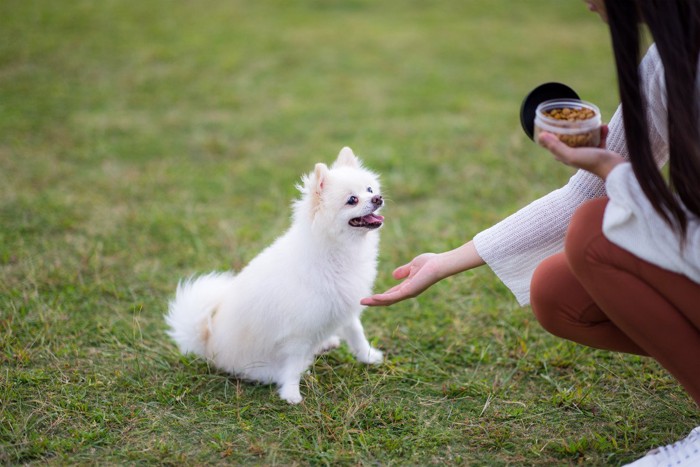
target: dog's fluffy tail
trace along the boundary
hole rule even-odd
[[[212,273],[183,281],[178,284],[175,298],[169,304],[169,310],[165,317],[166,322],[169,326],[168,334],[177,344],[182,353],[193,353],[206,358],[206,343],[210,333],[210,324],[212,315],[220,305],[226,292],[231,288],[234,277],[232,273],[225,273]]]

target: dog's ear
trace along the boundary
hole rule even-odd
[[[314,179],[312,188],[313,192],[314,200],[314,204],[320,201],[321,194],[324,188],[329,170],[325,163],[316,163],[314,171]]]
[[[315,180],[315,188],[318,192],[322,191],[329,169],[324,163],[317,163],[314,170]]]
[[[336,161],[334,162],[333,167],[345,166],[350,167],[356,168],[360,166],[360,162],[353,152],[351,148],[347,147],[343,147],[340,152],[338,156]]]

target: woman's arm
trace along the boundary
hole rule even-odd
[[[452,275],[487,264],[513,293],[520,304],[525,305],[529,303],[529,289],[531,276],[535,268],[541,261],[563,249],[563,239],[571,217],[578,206],[587,200],[605,195],[604,183],[599,177],[580,169],[566,185],[531,203],[495,225],[477,234],[474,239],[453,250],[442,253],[424,253],[394,271],[393,277],[401,282],[385,292],[363,299],[362,304],[372,306],[386,306],[418,295],[437,282]],[[618,153],[626,154],[626,148],[621,113],[618,109],[608,126],[608,148]]]
[[[541,261],[563,250],[563,240],[573,213],[584,201],[606,195],[604,181],[599,176],[582,169],[573,175],[566,185],[531,203],[495,225],[479,233],[470,241],[458,248],[445,253],[420,255],[408,264],[394,271],[394,278],[407,280],[384,293],[363,299],[362,303],[369,305],[387,305],[416,296],[438,281],[453,274],[487,264],[511,291],[522,306],[529,303],[530,281],[534,270]],[[665,122],[665,108],[663,88],[663,70],[653,45],[640,65],[640,74],[646,82],[650,127],[650,141],[658,164],[663,165],[669,156],[664,136]],[[621,107],[617,108],[608,125],[606,147],[610,151],[628,159]]]

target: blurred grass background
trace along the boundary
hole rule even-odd
[[[699,422],[695,405],[665,372],[650,360],[595,351],[548,336],[486,267],[446,280],[417,299],[388,308],[368,309],[363,318],[368,335],[389,356],[385,366],[361,367],[342,349],[319,358],[302,385],[305,403],[294,408],[277,399],[272,387],[243,384],[178,353],[164,332],[163,312],[178,280],[193,273],[241,267],[286,228],[295,182],[317,162],[331,162],[342,146],[351,146],[369,167],[381,173],[386,203],[377,291],[394,284],[389,272],[418,253],[453,248],[520,207],[566,182],[571,173],[526,138],[519,126],[519,102],[535,85],[552,80],[566,82],[610,117],[618,100],[606,27],[577,0],[441,0],[171,1],[3,0],[0,7],[0,463],[319,464],[618,465],[642,455],[649,447],[681,438]]]

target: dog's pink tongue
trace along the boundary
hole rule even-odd
[[[379,223],[383,222],[384,218],[383,216],[376,214],[373,213],[363,217],[363,220],[368,223]]]

